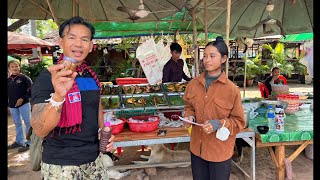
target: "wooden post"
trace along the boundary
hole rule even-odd
[[[174,31],[174,38],[173,42],[176,43],[177,43],[177,31]]]
[[[226,25],[226,44],[228,48],[228,49],[230,53],[229,41],[230,25],[230,20],[231,4],[231,0],[227,0],[227,10]],[[229,57],[227,57],[226,64],[226,75],[228,79],[229,60]]]
[[[207,14],[207,0],[204,0],[204,22],[205,36],[205,42],[207,45],[208,41],[208,29]]]
[[[53,18],[57,25],[60,26],[60,22],[59,21],[55,15],[55,14],[51,5],[51,0],[47,0],[47,3]]]
[[[196,15],[195,11],[192,11],[192,15],[193,31],[193,38],[194,50],[195,50],[194,54],[195,70],[195,77],[198,76],[199,72],[199,68],[198,55],[198,51],[197,36],[197,30],[196,23],[197,23],[196,19]]]
[[[79,5],[79,0],[73,0],[72,3],[73,1],[72,6],[72,12],[73,18],[75,16],[79,16],[79,11],[78,7]]]
[[[244,70],[244,76],[243,91],[243,98],[245,98],[246,83],[246,73],[247,69],[246,65],[247,65],[248,51],[246,51],[244,62],[245,61],[244,67],[245,65]]]
[[[275,154],[279,168],[276,168],[276,180],[284,180],[285,178],[285,170],[284,166],[285,152],[285,146],[283,145],[279,145],[281,146],[276,146],[275,152],[276,150]]]

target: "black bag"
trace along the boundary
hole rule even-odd
[[[29,131],[32,130],[30,140],[31,140],[30,149],[30,160],[33,172],[34,171],[39,171],[41,169],[42,153],[42,146],[43,138],[38,137],[32,129],[31,127]]]

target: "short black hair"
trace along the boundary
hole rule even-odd
[[[93,38],[95,33],[95,29],[92,24],[91,24],[83,19],[83,18],[79,16],[74,16],[76,17],[73,17],[63,22],[59,27],[59,35],[62,39],[63,35],[63,33],[66,27],[70,27],[71,25],[78,24],[86,26],[91,32],[91,41]]]
[[[279,67],[273,67],[272,70],[273,73],[275,70],[280,70]]]
[[[177,43],[173,42],[170,46],[170,50],[173,52],[174,51],[176,51],[180,53],[182,52],[182,47]]]
[[[216,47],[219,52],[221,55],[222,56],[226,55],[227,57],[228,55],[228,48],[225,42],[224,41],[222,36],[218,36],[216,39],[216,41],[209,42],[205,47],[210,46],[210,45]]]

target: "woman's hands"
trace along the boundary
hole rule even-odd
[[[59,101],[61,100],[62,101],[64,97],[65,97],[67,93],[71,88],[74,82],[75,76],[76,78],[77,73],[70,70],[64,71],[60,71],[64,68],[64,64],[57,64],[49,67],[48,70],[51,74],[51,78],[52,84],[54,88],[55,92],[55,100]]]
[[[210,133],[214,132],[214,129],[212,125],[209,121],[206,121],[203,125],[202,127],[204,132],[208,134],[212,134]]]
[[[183,117],[187,120],[190,120],[188,121],[194,122],[194,117],[193,116],[189,116],[187,117]],[[188,128],[192,125],[190,123],[183,121],[184,127],[186,128]]]

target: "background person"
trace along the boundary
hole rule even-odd
[[[182,80],[183,79],[187,81],[188,81],[192,80],[185,74],[183,70],[184,62],[180,57],[182,52],[182,48],[178,43],[174,43],[174,41],[170,46],[170,52],[172,56],[170,60],[164,65],[163,72],[162,83],[171,82],[181,82]],[[164,112],[164,116],[170,119],[178,120],[177,116],[181,116],[181,112]]]
[[[172,57],[171,58],[164,66],[163,70],[163,74],[162,83],[171,82],[181,82],[182,80],[183,79],[187,81],[188,81],[192,80],[185,74],[183,70],[184,62],[180,57],[182,52],[182,47],[177,43],[172,43],[170,46],[171,53]]]
[[[21,117],[23,118],[25,126],[25,133],[27,134],[30,128],[31,108],[29,99],[31,95],[31,91],[32,81],[29,77],[25,75],[20,72],[20,64],[17,60],[12,60],[8,62],[8,71],[10,72],[10,76],[7,78],[8,82],[8,104],[11,116],[13,120],[16,127],[16,139],[14,143],[8,146],[8,149],[13,149],[19,147],[18,152],[23,152],[29,150],[30,141],[26,141],[25,134],[24,136],[22,121]]]
[[[85,63],[85,59],[92,50],[93,46],[92,40],[96,31],[93,26],[80,17],[72,17],[61,24],[59,28],[59,45],[63,52],[58,61],[59,62],[64,59],[72,59],[76,60],[76,73],[70,70],[60,71],[64,68],[64,64],[59,64],[53,65],[39,75],[32,88],[32,102],[33,104],[31,124],[35,133],[40,137],[44,137],[41,170],[41,176],[45,179],[108,179],[107,168],[104,163],[102,155],[99,151],[99,142],[98,129],[104,127],[103,113],[100,96],[100,83],[96,75]],[[114,136],[112,136],[106,148],[107,152],[112,150]]]
[[[273,67],[272,70],[271,75],[264,81],[266,82],[264,82],[268,89],[269,93],[269,95],[271,94],[272,90],[271,84],[284,84],[283,80],[282,80],[279,78],[280,74],[280,69],[277,67]]]
[[[190,120],[202,124],[202,127],[193,125],[192,129],[190,145],[192,173],[194,180],[229,180],[231,169],[231,158],[234,152],[234,148],[236,135],[243,129],[245,124],[244,113],[241,102],[241,98],[240,91],[234,83],[230,81],[224,72],[222,72],[221,65],[226,62],[228,55],[228,49],[222,37],[217,37],[215,42],[211,42],[206,45],[204,52],[203,63],[206,70],[188,83],[183,99],[185,103],[185,117]],[[222,141],[216,137],[216,131],[224,125],[231,132],[227,140]],[[191,124],[185,123],[186,128]]]

